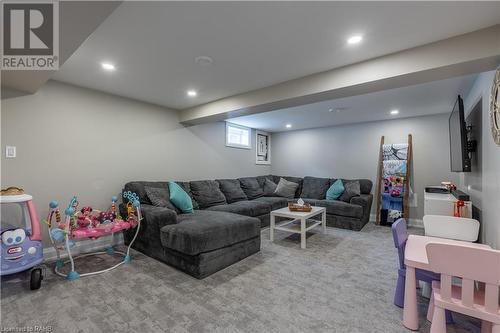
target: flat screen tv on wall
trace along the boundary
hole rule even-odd
[[[469,154],[467,132],[467,126],[465,120],[463,101],[459,94],[449,118],[450,151],[451,167],[451,172],[471,172],[471,160]]]

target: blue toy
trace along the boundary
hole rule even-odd
[[[43,256],[40,224],[30,195],[25,194],[21,189],[15,188],[15,190],[10,189],[4,190],[0,198],[0,202],[2,205],[2,218],[0,226],[1,242],[1,255],[0,276],[4,276],[30,270],[30,289],[33,290],[40,288],[43,277],[42,270]],[[9,195],[3,195],[4,191]]]

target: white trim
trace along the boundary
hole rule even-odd
[[[76,242],[75,246],[71,250],[72,256],[75,256],[79,254],[94,251],[108,247],[112,245],[119,245],[124,243],[122,233],[118,233],[113,235],[105,236],[99,238],[95,240],[90,240],[80,241]],[[54,248],[50,246],[43,249],[44,260],[47,262],[53,261],[57,259],[56,252]],[[68,257],[66,251],[61,251],[61,257],[63,258]]]
[[[252,149],[252,144],[251,146],[252,140],[252,129],[248,127],[240,125],[239,125],[226,121],[225,124],[225,143],[226,147],[236,148],[243,149]],[[228,134],[227,136],[229,126],[240,129],[247,130],[249,134],[248,141],[248,146],[244,145],[234,144],[228,142]]]
[[[408,219],[407,220],[407,225],[410,227],[421,228],[423,229],[424,227],[423,220],[421,219],[410,218]],[[370,214],[370,221],[373,221],[375,224],[376,218],[376,214],[372,214],[374,213]]]

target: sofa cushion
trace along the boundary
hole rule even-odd
[[[341,180],[339,179],[334,182],[327,191],[326,194],[326,198],[324,199],[331,200],[337,200],[343,193],[345,189],[344,190],[344,186]]]
[[[287,206],[288,200],[287,198],[279,197],[261,197],[253,200],[254,201],[262,202],[267,204],[271,206],[271,210],[274,210],[282,208]]]
[[[248,199],[250,200],[263,196],[264,193],[262,188],[259,183],[256,177],[247,177],[243,178],[239,178],[240,184],[242,189],[245,193]]]
[[[330,186],[330,178],[321,178],[305,176],[303,180],[302,189],[300,196],[303,198],[320,199],[325,199],[326,193]]]
[[[264,196],[269,196],[267,197],[275,196],[274,192],[276,191],[277,185],[276,183],[269,179],[265,179],[264,186],[263,185]]]
[[[193,208],[194,209],[199,209],[199,205],[198,204],[194,198],[193,194],[191,192],[190,184],[189,182],[175,181],[175,183],[181,187],[186,193],[188,193],[192,200]]]
[[[138,181],[134,181],[126,183],[123,190],[126,191],[130,191],[136,193],[139,197],[140,203],[143,204],[152,204],[145,190],[145,186],[153,187],[158,188],[168,188],[168,182],[158,182]]]
[[[257,176],[256,178],[261,188],[263,188],[265,183],[265,180],[268,179],[273,182],[276,183],[277,183],[274,178],[274,176],[270,175],[265,175],[261,176]],[[278,180],[279,182],[279,179]]]
[[[350,202],[350,201],[353,197],[358,196],[361,194],[360,189],[360,185],[359,181],[355,180],[342,180],[343,185],[344,187],[344,191],[340,197],[339,196],[339,200],[346,202]]]
[[[219,188],[219,183],[214,180],[202,180],[200,181],[192,181],[188,184],[190,184],[191,192],[193,196],[198,203],[199,207],[202,209],[213,206],[217,205],[226,204],[226,199],[224,195]]]
[[[342,201],[334,200],[316,200],[316,206],[325,207],[327,214],[331,215],[335,215],[356,218],[361,219],[363,215],[363,207],[353,204],[347,203]]]
[[[221,179],[216,181],[220,184],[219,185],[220,189],[223,193],[228,203],[231,203],[243,200],[247,200],[247,196],[241,188],[239,180],[235,179]]]
[[[169,225],[162,228],[160,234],[162,245],[167,248],[190,255],[194,255],[219,249],[228,246],[256,237],[260,235],[260,219],[231,213],[205,210],[197,210],[192,214],[186,214],[178,215],[177,224]]]
[[[153,206],[159,207],[163,207],[168,208],[172,210],[177,211],[177,209],[170,200],[170,195],[168,186],[164,187],[155,187],[145,186],[145,191]]]
[[[295,196],[293,197],[297,198],[300,197],[301,191],[302,193],[303,178],[298,177],[286,176],[282,176],[284,177],[280,177],[280,178],[284,178],[285,180],[299,184],[295,193]],[[278,181],[276,183],[280,182],[279,181],[279,178]]]
[[[295,196],[296,191],[299,185],[298,183],[295,183],[291,181],[286,180],[283,178],[281,178],[278,184],[274,193],[276,195],[281,197],[290,198],[294,198]]]
[[[171,181],[169,184],[169,193],[170,191],[169,199],[177,209],[179,211],[183,213],[193,213],[193,205],[192,200],[188,193],[181,187],[175,182]]]
[[[272,207],[268,203],[256,201],[255,199],[251,201],[240,201],[229,204],[213,206],[206,209],[208,210],[215,211],[221,211],[233,213],[253,217],[261,216],[270,213]]]

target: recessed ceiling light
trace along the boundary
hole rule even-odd
[[[334,110],[335,109],[331,108],[327,110],[330,112],[333,112]]]
[[[213,63],[213,59],[211,57],[205,56],[199,56],[195,58],[195,63],[202,66],[207,66],[212,64]]]
[[[361,35],[355,35],[353,36],[352,36],[347,39],[347,43],[350,44],[357,44],[361,42],[363,38]]]
[[[196,97],[197,95],[197,91],[193,90],[189,90],[185,93],[190,97]]]
[[[293,126],[290,124],[286,124],[286,128],[290,128]]]
[[[399,110],[395,109],[393,110],[391,110],[390,113],[391,115],[395,115],[399,114]]]
[[[104,62],[106,63],[101,63],[101,67],[106,70],[109,71],[114,71],[116,69],[114,65],[110,63],[108,63]]]

